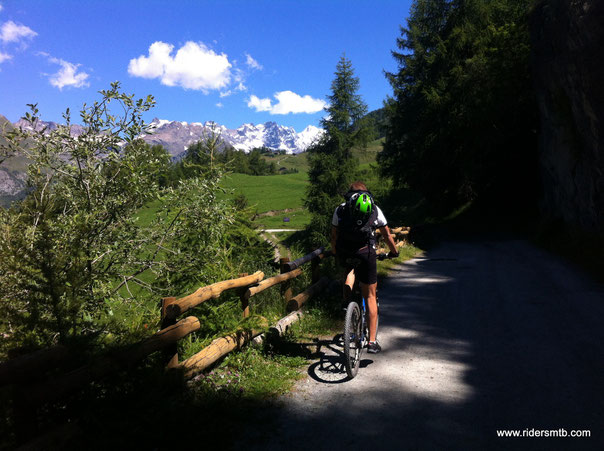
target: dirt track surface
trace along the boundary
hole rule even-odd
[[[384,351],[376,356],[365,354],[357,378],[348,382],[340,362],[340,350],[336,343],[326,344],[323,358],[309,367],[309,377],[298,383],[294,392],[280,399],[275,407],[258,413],[235,448],[272,450],[285,449],[460,449],[604,449],[604,287],[565,262],[523,241],[511,240],[447,243],[395,269],[392,275],[380,288],[380,329],[378,337]],[[591,429],[591,438],[497,438],[497,429],[534,429]]]

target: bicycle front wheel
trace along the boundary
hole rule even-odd
[[[362,348],[362,321],[360,307],[355,301],[349,303],[346,313],[344,332],[344,355],[346,372],[350,378],[354,378],[357,374],[361,358]]]

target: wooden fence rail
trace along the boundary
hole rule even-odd
[[[212,299],[218,298],[224,291],[236,288],[246,287],[260,282],[264,277],[264,273],[259,271],[251,275],[220,282],[207,286],[201,288],[192,294],[184,297],[180,299],[176,299],[167,303],[165,307],[165,317],[171,318],[175,318],[206,301]]]
[[[239,331],[228,336],[215,339],[210,345],[206,347],[196,354],[180,363],[177,367],[183,370],[185,378],[189,378],[202,371],[212,365],[221,358],[235,349],[239,349],[249,342],[255,337],[261,334],[268,325],[268,323],[265,319],[263,324],[258,329]]]
[[[251,287],[246,290],[244,297],[248,299],[253,296],[275,285],[279,284],[297,277],[302,274],[302,270],[298,268],[292,271],[281,274],[267,279],[263,280],[256,285]]]
[[[325,247],[320,247],[312,252],[300,258],[286,264],[289,271],[291,271],[307,263],[316,258],[322,258],[321,255],[325,255]]]

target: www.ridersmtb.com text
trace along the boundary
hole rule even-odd
[[[591,430],[571,430],[569,431],[563,428],[551,430],[542,430],[531,428],[533,429],[515,430],[497,430],[497,437],[538,437],[551,438],[556,437],[567,438],[586,438],[591,437]]]

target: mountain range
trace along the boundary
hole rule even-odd
[[[175,160],[182,157],[189,146],[212,133],[219,133],[224,143],[242,151],[248,152],[255,148],[265,147],[275,151],[283,151],[289,154],[304,152],[309,146],[321,137],[324,131],[317,127],[310,125],[300,133],[296,133],[295,129],[272,122],[261,124],[246,123],[235,129],[229,129],[222,125],[209,121],[204,123],[196,122],[191,123],[165,120],[154,118],[150,124],[150,133],[141,137],[150,144],[159,144],[165,147]],[[21,155],[11,158],[0,165],[0,205],[6,205],[23,195],[25,187],[25,171],[28,163]],[[30,124],[22,118],[13,124],[4,117],[0,115],[0,143],[3,139],[2,132],[8,131],[14,127],[32,130]],[[39,121],[36,125],[37,130],[45,129],[49,131],[56,129],[59,124],[52,122]],[[84,128],[80,125],[73,124],[70,129],[73,136],[78,136],[84,132]]]
[[[222,140],[236,149],[248,152],[254,148],[264,147],[277,151],[284,151],[289,154],[293,154],[303,152],[322,135],[323,129],[310,125],[300,133],[296,133],[295,129],[272,122],[257,125],[250,123],[243,124],[238,129],[231,129],[210,121],[203,123],[195,122],[191,123],[163,120],[155,118],[151,123],[151,134],[143,137],[145,141],[151,144],[160,144],[166,148],[172,156],[177,157],[181,156],[191,144],[198,141],[213,132],[220,134]]]
[[[303,152],[322,135],[323,129],[310,125],[300,133],[296,133],[295,129],[272,122],[261,124],[246,123],[235,129],[229,129],[223,125],[209,121],[204,123],[196,122],[191,123],[165,120],[156,118],[150,122],[149,134],[142,136],[142,139],[150,144],[158,144],[164,146],[173,157],[177,158],[181,157],[190,145],[209,135],[213,132],[219,134],[224,143],[244,152],[248,152],[254,148],[264,147],[276,151],[284,151],[289,154],[293,154]],[[50,132],[57,128],[58,124],[54,122],[39,121],[36,126],[37,131],[46,128]],[[32,128],[27,121],[21,119],[12,125],[19,128],[28,129]],[[74,137],[83,133],[84,129],[79,125],[71,125],[71,132]]]

